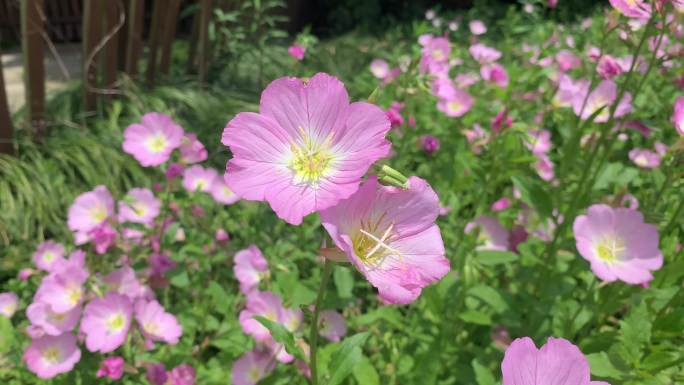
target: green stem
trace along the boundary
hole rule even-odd
[[[324,266],[316,301],[310,329],[310,359],[311,379],[312,385],[318,385],[317,354],[319,332],[318,331],[319,326],[318,321],[321,305],[325,294],[326,286],[332,272],[332,262],[326,259]]]

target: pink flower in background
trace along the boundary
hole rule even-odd
[[[155,253],[150,254],[149,259],[150,266],[153,274],[156,275],[162,275],[169,271],[177,266],[177,263],[171,259],[170,259],[168,255],[164,253],[155,252]]]
[[[446,99],[440,99],[437,104],[437,108],[448,116],[453,117],[458,117],[462,116],[470,110],[474,101],[473,97],[465,91],[455,88],[453,97]]]
[[[547,130],[543,129],[530,129],[527,133],[525,140],[525,145],[532,153],[536,155],[543,154],[549,152],[552,146],[551,137],[551,132]]]
[[[347,333],[346,321],[340,313],[334,310],[324,310],[320,312],[319,325],[319,334],[325,338],[332,342],[339,342]]]
[[[375,177],[370,177],[363,185],[356,194],[336,206],[321,212],[321,221],[337,246],[344,252],[351,263],[378,289],[381,300],[386,303],[405,304],[413,302],[420,295],[422,288],[441,279],[450,269],[449,260],[444,257],[444,248],[440,231],[435,222],[440,210],[438,197],[426,181],[416,177],[410,177],[408,181],[410,187],[406,190],[380,185]]]
[[[600,123],[608,122],[610,115],[610,110],[611,106],[615,101],[617,97],[617,84],[611,80],[604,80],[591,92],[586,100],[586,104],[583,111],[582,106],[586,95],[576,94],[573,103],[574,112],[584,120],[588,119],[592,115],[604,107],[602,111],[595,117],[594,121]],[[632,111],[631,94],[625,93],[622,99],[615,110],[614,117],[616,118],[626,115]]]
[[[641,168],[651,169],[659,167],[661,162],[661,155],[648,149],[634,148],[628,154],[630,159],[635,164]]]
[[[495,212],[502,211],[510,207],[511,203],[510,199],[506,197],[502,197],[491,205],[490,209]]]
[[[89,351],[94,352],[108,353],[114,351],[124,343],[131,325],[133,308],[130,300],[125,296],[115,293],[110,292],[103,297],[99,297],[94,299],[85,306],[83,318],[80,327],[81,332],[86,336],[86,346]]]
[[[684,96],[679,96],[676,100],[674,104],[674,108],[673,115],[672,119],[676,130],[679,134],[679,135],[684,136]]]
[[[260,113],[242,112],[229,122],[223,133],[222,143],[230,148],[234,157],[228,162],[225,179],[230,188],[244,199],[268,202],[279,217],[292,224],[300,224],[306,215],[332,206],[354,193],[358,188],[361,178],[375,161],[388,155],[391,144],[384,138],[391,126],[382,109],[364,102],[349,103],[348,96],[343,84],[337,78],[319,72],[306,83],[297,78],[280,78],[271,83],[261,95]]]
[[[18,297],[15,293],[9,292],[0,293],[0,315],[1,315],[7,318],[12,318],[18,307]]]
[[[185,165],[178,163],[171,163],[168,167],[166,171],[166,175],[167,179],[174,179],[182,175],[185,169]],[[160,190],[155,185],[155,190],[158,191]]]
[[[305,47],[299,44],[294,44],[288,48],[288,52],[290,56],[299,61],[303,60],[305,55],[306,49]]]
[[[654,145],[655,150],[657,154],[661,156],[665,156],[668,151],[668,146],[660,142],[655,142]]]
[[[585,79],[580,79],[576,81],[567,75],[560,74],[558,90],[555,95],[552,104],[556,107],[573,107],[577,103],[581,106],[589,90],[590,85],[590,81]]]
[[[540,178],[547,182],[552,180],[555,178],[554,165],[553,163],[547,155],[543,153],[539,154],[535,154],[537,160],[534,165],[535,168]]]
[[[78,306],[64,313],[57,313],[52,311],[50,305],[42,302],[34,302],[27,308],[26,313],[27,317],[31,323],[33,325],[41,328],[45,334],[57,336],[63,333],[72,331],[76,327],[81,315],[81,308]]]
[[[228,233],[225,229],[221,228],[218,228],[215,233],[215,237],[214,237],[217,242],[227,242],[231,239]]]
[[[632,129],[637,131],[643,135],[645,137],[649,137],[652,131],[652,129],[643,123],[639,121],[633,120],[632,120],[624,122],[624,127]]]
[[[216,202],[221,203],[225,205],[229,205],[234,203],[240,200],[240,197],[235,194],[228,186],[225,182],[222,175],[217,175],[211,184],[209,192],[213,198]]]
[[[556,54],[555,58],[558,63],[560,71],[566,72],[574,68],[580,67],[583,64],[580,58],[571,52],[566,50],[562,50]]]
[[[473,35],[479,35],[483,34],[487,32],[487,29],[484,23],[480,20],[473,20],[469,23],[469,27],[470,31]]]
[[[206,149],[202,143],[198,140],[196,134],[192,133],[186,133],[182,140],[179,150],[181,155],[180,161],[185,164],[191,164],[201,162],[208,158],[208,153]]]
[[[124,361],[123,357],[119,356],[111,356],[104,359],[101,364],[96,374],[96,378],[106,377],[113,380],[118,380],[122,378],[124,370]]]
[[[558,4],[558,0],[548,0],[547,4],[549,8],[556,8],[557,4]]]
[[[529,337],[515,339],[507,349],[501,366],[503,377],[503,385],[610,385],[604,382],[590,381],[590,371],[589,364],[586,358],[577,347],[565,339],[550,337],[545,345],[538,349]]]
[[[373,75],[374,76],[379,79],[385,79],[389,74],[390,67],[386,61],[382,59],[374,59],[370,64],[370,70]]]
[[[477,61],[481,64],[488,64],[496,61],[501,58],[502,54],[501,52],[494,48],[478,43],[470,46],[469,51],[470,55]]]
[[[21,281],[25,281],[29,279],[34,273],[34,270],[30,268],[24,268],[19,271],[17,275],[17,279],[19,279]]]
[[[139,188],[134,188],[129,190],[123,201],[119,201],[119,222],[128,222],[139,223],[151,226],[160,211],[161,203],[149,189]]]
[[[38,269],[49,272],[53,270],[55,266],[60,265],[65,262],[64,256],[65,250],[63,245],[50,240],[41,243],[32,257],[34,263]]]
[[[455,94],[457,89],[452,81],[447,77],[435,77],[431,83],[431,92],[434,96],[438,98],[445,99],[453,98]]]
[[[444,37],[432,37],[423,48],[419,68],[422,73],[429,73],[433,75],[442,75],[447,73],[449,68],[449,58],[451,51],[450,41]]]
[[[504,88],[508,86],[509,80],[508,75],[505,69],[502,65],[497,63],[492,64],[484,65],[480,68],[480,73],[483,80],[492,82],[498,86]]]
[[[462,88],[467,88],[477,83],[480,79],[480,78],[477,74],[473,73],[466,73],[462,74],[459,74],[455,77],[454,81],[457,87]]]
[[[182,327],[173,315],[165,311],[163,307],[156,300],[148,301],[140,300],[135,305],[134,311],[136,320],[142,333],[149,342],[162,341],[173,345],[177,344],[182,334]]]
[[[236,253],[234,259],[234,272],[237,279],[240,283],[240,288],[241,292],[247,294],[254,289],[257,288],[263,276],[268,275],[268,264],[259,248],[255,245],[252,245],[247,248]]]
[[[105,284],[108,291],[126,296],[133,303],[138,299],[143,298],[150,299],[148,291],[138,280],[133,269],[129,266],[125,266],[113,271],[103,278],[102,281]]]
[[[422,135],[419,139],[422,150],[429,155],[431,155],[436,152],[440,148],[440,144],[439,140],[435,136],[429,135]]]
[[[101,254],[105,253],[110,246],[114,244],[115,241],[118,234],[115,228],[110,225],[111,224],[105,222],[91,231],[83,238],[77,234],[76,241],[77,244],[81,242],[84,239],[92,240],[97,254]]]
[[[174,123],[170,116],[156,112],[150,112],[142,116],[141,122],[132,124],[125,129],[124,134],[123,150],[134,157],[143,167],[158,166],[166,162],[170,157],[173,150],[177,148],[182,144],[183,134],[183,129],[178,125]]]
[[[48,276],[44,278],[35,295],[34,302],[41,302],[49,305],[51,309],[54,313],[66,313],[80,305],[83,299],[84,291],[82,286],[87,279],[88,273],[82,269],[74,266],[68,266],[58,272],[52,273]]]
[[[609,55],[606,55],[601,57],[597,65],[597,72],[601,78],[608,80],[613,78],[619,75],[623,72],[621,67],[616,60],[616,59]]]
[[[385,111],[385,113],[390,122],[392,128],[400,126],[404,124],[404,119],[401,113],[402,108],[403,110],[404,104],[397,102],[392,102],[389,109]]]
[[[271,339],[270,331],[259,322],[252,317],[257,316],[261,316],[271,321],[281,323],[283,309],[282,300],[275,294],[267,291],[261,292],[257,290],[253,290],[247,294],[246,303],[246,308],[240,312],[239,318],[243,331],[247,334],[251,335],[259,342],[264,342]]]
[[[621,205],[625,206],[630,209],[634,210],[638,210],[639,202],[637,198],[631,194],[625,194],[622,199],[621,201]]]
[[[491,127],[494,132],[499,132],[503,129],[509,128],[513,124],[512,119],[509,115],[509,112],[507,108],[502,108],[497,114],[491,121]]]
[[[68,333],[57,336],[44,336],[39,338],[33,339],[31,344],[24,353],[23,360],[27,365],[30,371],[36,374],[40,379],[49,379],[72,370],[81,357],[81,353],[76,344],[76,337]]]
[[[218,174],[217,171],[212,168],[205,168],[199,165],[194,165],[184,170],[182,186],[189,192],[209,192],[212,186],[213,181],[217,178]]]
[[[481,125],[475,123],[472,130],[464,130],[463,133],[466,137],[466,138],[472,149],[475,154],[480,154],[483,146],[487,144],[490,136],[488,132],[482,129]]]
[[[146,379],[153,385],[163,385],[167,384],[168,375],[166,369],[164,365],[160,363],[153,363],[146,366]]]
[[[643,0],[609,0],[611,5],[626,17],[635,18],[649,18],[651,14],[651,5],[647,1]]]
[[[467,224],[464,230],[466,234],[476,230],[478,231],[477,238],[479,245],[475,248],[478,250],[484,250],[505,251],[509,249],[509,232],[501,225],[497,219],[492,217],[483,215],[479,217],[474,221]]]
[[[68,225],[71,230],[82,235],[86,234],[95,229],[102,224],[114,214],[114,201],[110,193],[105,186],[97,186],[94,190],[83,193],[77,197],[68,210]]]
[[[663,262],[663,256],[659,249],[659,237],[656,225],[644,223],[643,215],[638,211],[625,208],[614,208],[600,203],[589,207],[586,215],[580,215],[574,220],[573,229],[577,248],[582,257],[590,262],[592,271],[601,279],[608,282],[620,280],[630,284],[641,284],[649,282],[653,278],[651,271],[661,269]]]
[[[195,369],[191,366],[187,364],[181,364],[168,372],[168,378],[170,382],[170,385],[194,385],[196,378],[196,373]]]
[[[231,383],[234,385],[255,385],[262,379],[268,375],[275,368],[275,364],[272,360],[271,355],[267,352],[254,349],[246,353],[233,363],[231,377]]]

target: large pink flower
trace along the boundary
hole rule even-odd
[[[170,116],[157,112],[151,112],[142,116],[141,122],[132,124],[125,129],[124,134],[123,150],[133,156],[143,167],[159,166],[168,160],[173,150],[181,145],[183,137],[183,130],[179,125],[175,124]]]
[[[578,216],[574,221],[573,228],[577,248],[582,257],[589,261],[593,272],[602,280],[611,282],[619,279],[630,284],[641,284],[649,282],[653,278],[651,271],[661,269],[663,262],[663,256],[659,248],[659,236],[656,226],[644,223],[643,215],[638,211],[625,208],[615,208],[602,204],[597,204],[588,208],[587,214]]]
[[[609,0],[612,6],[625,16],[632,18],[649,18],[651,14],[651,5],[647,1],[643,0]]]
[[[97,186],[91,191],[83,193],[76,198],[74,202],[70,207],[68,213],[68,226],[73,231],[82,234],[86,234],[94,230],[112,216],[114,209],[114,201],[110,193],[105,186]]]
[[[161,203],[149,189],[139,188],[133,188],[128,192],[123,201],[119,201],[119,220],[122,222],[130,222],[151,225],[160,211]]]
[[[267,201],[279,217],[292,224],[300,224],[304,216],[327,208],[348,197],[358,189],[360,179],[375,161],[388,155],[391,144],[383,138],[391,126],[383,111],[376,106],[363,102],[349,103],[347,92],[342,83],[330,75],[319,73],[306,82],[296,78],[280,78],[271,83],[261,95],[260,113],[242,112],[230,121],[223,132],[222,143],[230,148],[234,158],[227,163],[225,179],[229,187],[238,195],[247,200]]]
[[[96,298],[86,305],[82,322],[80,328],[86,337],[86,346],[89,351],[106,353],[114,351],[125,342],[132,320],[132,305],[130,300],[125,296],[115,293],[110,292],[101,298]]]
[[[450,263],[444,256],[444,248],[439,228],[435,223],[440,207],[437,195],[425,181],[416,177],[408,178],[409,188],[405,190],[392,187],[381,186],[375,177],[370,177],[356,194],[336,206],[321,212],[321,221],[335,243],[346,255],[351,262],[378,290],[381,299],[387,303],[404,304],[412,302],[420,295],[422,288],[437,281],[450,271]]]
[[[44,278],[35,295],[34,302],[41,302],[50,306],[51,310],[55,313],[66,313],[80,305],[83,300],[84,292],[83,285],[88,278],[88,274],[86,270],[77,266],[68,265],[68,261],[65,267],[55,272]]]
[[[590,381],[590,369],[587,359],[576,346],[564,339],[550,337],[545,345],[538,349],[529,337],[515,339],[507,349],[501,366],[503,377],[503,385],[610,385],[604,382]]]
[[[674,106],[673,117],[672,117],[675,128],[679,134],[679,135],[684,136],[684,96],[679,96],[676,100]]]
[[[81,358],[81,353],[76,344],[76,337],[68,333],[57,336],[44,336],[33,340],[31,344],[24,353],[23,359],[26,363],[29,369],[39,377],[43,379],[53,378],[59,374],[71,371],[75,365]]]

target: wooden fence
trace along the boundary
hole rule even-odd
[[[26,91],[26,106],[29,128],[38,140],[45,132],[45,84],[44,49],[53,36],[62,41],[81,40],[83,48],[83,104],[86,111],[93,111],[96,107],[98,99],[109,98],[117,93],[117,77],[122,72],[133,78],[143,80],[138,67],[147,44],[147,63],[144,81],[152,87],[161,77],[169,76],[172,44],[176,36],[179,14],[182,7],[196,2],[200,8],[193,20],[193,34],[189,45],[196,48],[189,54],[188,69],[197,73],[201,82],[206,80],[208,33],[213,4],[211,0],[5,0],[0,6],[0,25],[9,20],[20,20],[19,31],[13,30],[11,22],[9,30],[0,30],[3,35],[14,33],[20,34],[24,65],[24,75]],[[3,80],[0,76],[0,152],[9,153],[13,151],[13,132]],[[149,15],[150,27],[147,41],[143,40],[144,28]],[[148,16],[145,10],[151,10]],[[0,62],[0,74],[3,66]]]

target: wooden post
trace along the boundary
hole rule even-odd
[[[186,70],[189,73],[193,73],[196,69],[196,61],[197,57],[200,23],[201,12],[198,10],[193,17],[192,25],[192,29],[190,41],[188,54],[188,58]]]
[[[129,25],[127,46],[126,50],[126,72],[134,79],[138,73],[138,64],[142,49],[143,44],[142,35],[144,16],[144,0],[129,0],[128,21]]]
[[[5,88],[2,64],[0,60],[0,153],[13,154],[13,129],[10,112],[9,111],[7,98]]]
[[[170,69],[171,59],[172,47],[176,32],[177,21],[181,3],[181,0],[169,0],[163,27],[163,37],[161,40],[161,57],[159,67],[159,73],[167,77]]]
[[[205,85],[207,78],[208,66],[209,46],[208,35],[209,23],[211,19],[213,0],[201,0],[200,18],[199,43],[198,41],[199,53],[198,57],[199,61],[199,80],[201,85]]]
[[[148,65],[146,75],[146,80],[149,86],[154,85],[156,74],[158,59],[158,50],[160,41],[163,34],[161,30],[164,24],[163,19],[166,13],[164,1],[160,0],[155,0],[153,4],[151,27],[149,37],[149,50]]]
[[[43,29],[43,23],[42,16],[44,8],[43,0],[22,0],[21,7],[22,42],[24,66],[24,76],[26,91],[26,103],[29,122],[39,138],[44,132],[45,125],[44,116],[45,90],[45,81]]]
[[[124,12],[124,24],[120,29],[118,33],[119,36],[118,41],[118,61],[117,68],[119,72],[124,72],[126,69],[126,54],[128,46],[128,38],[130,21],[129,17],[130,7],[131,0],[121,0],[120,6],[124,8],[120,11]]]
[[[99,43],[102,35],[102,27],[104,16],[104,2],[101,0],[85,0],[84,8],[83,27],[83,53],[84,67],[83,74],[84,78],[83,82],[84,86],[84,106],[86,111],[94,111],[96,106],[96,94],[88,87],[97,87],[97,64],[100,54],[94,55],[94,50]]]
[[[118,62],[118,57],[119,31],[114,33],[120,21],[121,13],[123,10],[121,0],[108,0],[105,6],[105,13],[106,27],[102,37],[110,36],[103,48],[104,60],[102,61],[103,79],[104,88],[113,88],[116,81]]]

